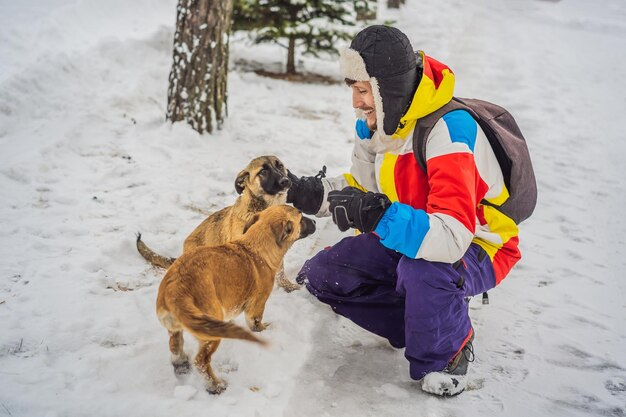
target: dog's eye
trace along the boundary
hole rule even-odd
[[[263,176],[267,174],[267,169],[264,168],[260,170],[258,174],[259,175]]]
[[[283,168],[283,164],[279,162],[278,163],[277,161],[276,166],[278,169],[282,169]]]

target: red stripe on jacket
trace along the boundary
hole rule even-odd
[[[427,176],[418,164],[412,152],[404,155],[399,155],[394,166],[394,177],[396,192],[400,203],[407,204],[416,209],[426,209],[427,198],[430,188]]]
[[[433,80],[436,89],[438,88],[444,77],[443,70],[447,70],[451,73],[453,73],[451,69],[446,65],[426,55],[423,67],[423,74],[432,80]]]
[[[473,153],[452,153],[431,158],[427,163],[429,175],[430,192],[428,196],[427,213],[441,213],[451,216],[463,224],[471,233],[475,233],[476,214],[478,203],[483,197],[487,191],[487,186],[480,177],[474,162]]]
[[[519,239],[517,235],[508,240],[496,253],[492,262],[494,267],[496,286],[503,280],[512,268],[521,258],[521,254],[518,248]]]

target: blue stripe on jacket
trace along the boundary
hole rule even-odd
[[[473,117],[465,110],[455,110],[444,115],[443,119],[447,125],[449,134],[452,142],[455,143],[461,142],[466,144],[472,153],[474,150],[477,133],[477,123]]]
[[[386,211],[374,231],[380,238],[380,242],[386,247],[397,251],[411,258],[415,258],[424,238],[430,227],[429,218],[425,211],[420,209],[415,209],[408,205],[398,202],[394,202]]]

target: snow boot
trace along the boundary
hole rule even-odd
[[[474,333],[472,330],[472,335],[468,341],[459,352],[453,358],[443,371],[437,372],[431,372],[424,376],[421,389],[426,392],[442,396],[454,396],[463,392],[467,384],[467,374],[469,363],[474,361],[474,354],[472,342],[474,338]]]

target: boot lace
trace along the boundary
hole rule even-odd
[[[468,341],[462,350],[464,357],[467,361],[471,363],[475,360],[475,356],[472,342]]]

